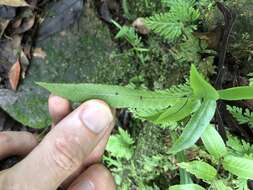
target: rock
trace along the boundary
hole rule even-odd
[[[49,5],[49,9],[46,14],[51,16],[46,17],[41,26],[40,25],[39,36],[39,40],[42,40],[46,38],[55,33],[59,32],[68,27],[76,22],[77,22],[81,15],[83,8],[83,0],[61,0]]]

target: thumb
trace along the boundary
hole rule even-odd
[[[13,189],[22,189],[51,190],[56,189],[64,180],[80,167],[82,163],[89,155],[101,139],[107,130],[110,130],[113,123],[113,118],[111,110],[104,102],[97,100],[92,100],[83,104],[64,119],[58,124],[56,126],[32,152],[21,162],[6,172],[7,180],[9,175],[11,179],[6,181],[10,181],[10,188],[12,184],[19,184]]]

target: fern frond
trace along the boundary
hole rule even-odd
[[[252,159],[253,157],[253,145],[247,142],[242,139],[238,139],[237,137],[230,135],[228,135],[228,139],[226,143],[228,147],[230,147],[236,154],[243,155],[247,157]]]
[[[235,106],[231,107],[232,106],[227,106],[227,109],[238,122],[240,124],[247,124],[251,127],[253,128],[253,112],[250,112],[250,110],[246,108],[244,112],[243,109]]]
[[[128,133],[129,132],[122,130],[124,129],[119,128],[119,133],[115,135],[112,135],[109,139],[106,149],[111,155],[117,158],[123,158],[127,160],[128,160],[132,157],[134,150],[132,145],[134,144],[134,141]]]
[[[134,29],[134,28],[128,26],[124,26],[122,27],[121,27],[119,32],[117,34],[115,38],[118,39],[123,38],[127,40],[133,47],[142,47],[143,45],[141,41],[141,39],[137,34]]]
[[[162,14],[157,14],[148,18],[145,19],[145,23],[147,27],[148,27],[156,33],[160,34],[163,37],[169,40],[174,40],[180,36],[181,36],[183,27],[182,23],[173,20],[170,13],[166,13]]]
[[[178,0],[174,1],[170,0],[164,0],[163,3],[164,3],[170,7],[170,11],[167,13],[160,13],[145,19],[145,22],[147,26],[148,27],[155,32],[159,34],[163,37],[169,40],[174,40],[181,36],[183,33],[187,33],[187,34],[191,33],[193,28],[194,28],[193,22],[199,18],[200,14],[198,10],[194,8],[194,2],[196,1],[189,0],[191,1],[185,0]]]
[[[132,27],[128,26],[120,26],[116,21],[112,20],[112,22],[119,30],[120,31],[116,34],[115,38],[118,39],[122,39],[122,38],[128,41],[128,43],[129,43],[135,48],[142,48],[143,46],[142,42],[140,41],[142,40],[135,31],[136,30]]]
[[[199,40],[195,37],[192,34],[190,38],[189,38],[185,41],[181,43],[176,47],[171,49],[170,51],[175,59],[180,62],[186,62],[184,61],[191,62],[200,62],[201,58],[200,53],[201,53],[201,49]]]

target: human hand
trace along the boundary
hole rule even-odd
[[[105,147],[114,124],[113,114],[109,107],[103,102],[99,100],[92,100],[84,103],[71,113],[70,103],[66,100],[57,96],[50,96],[49,101],[49,111],[53,121],[52,129],[38,145],[35,137],[31,134],[27,132],[0,132],[0,159],[14,154],[19,155],[24,155],[29,154],[23,160],[11,168],[0,172],[0,188],[6,190],[55,190],[62,184],[67,190],[115,190],[116,188],[112,175],[103,165],[99,164],[104,151]]]

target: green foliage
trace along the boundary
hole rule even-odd
[[[227,154],[227,150],[225,144],[223,140],[219,134],[212,125],[209,125],[206,129],[204,133],[202,134],[201,139],[206,149],[214,158],[218,160],[223,157],[223,156]]]
[[[188,38],[184,39],[183,40],[181,43],[174,45],[176,46],[172,48],[171,47],[170,52],[178,63],[182,63],[186,62],[193,63],[198,63],[198,65],[204,64],[206,63],[202,62],[201,54],[207,47],[206,43],[203,42],[199,40],[199,39],[192,35],[191,34]]]
[[[190,99],[185,99],[187,100],[182,100],[180,101],[172,107],[160,114],[154,122],[154,123],[159,124],[166,124],[172,122],[176,122],[181,120],[185,118],[191,114],[198,110],[201,104],[200,100]]]
[[[169,190],[204,190],[204,188],[196,184],[187,184],[185,185],[175,185],[170,187]]]
[[[248,159],[240,157],[237,157],[232,155],[228,155],[224,157],[224,161],[222,163],[224,168],[231,173],[241,178],[248,179],[253,179],[253,161],[252,159]]]
[[[253,112],[252,112],[248,109],[246,108],[244,112],[243,109],[235,106],[232,107],[228,105],[227,108],[227,109],[238,122],[240,124],[247,124],[251,127],[253,127]]]
[[[80,102],[91,99],[100,99],[105,101],[111,106],[117,108],[133,108],[137,109],[150,108],[155,108],[159,109],[169,107],[167,106],[173,105],[176,100],[183,98],[179,96],[177,98],[167,90],[161,91],[156,91],[156,92],[144,90],[134,89],[127,87],[115,86],[111,85],[89,84],[59,84],[41,83],[37,83],[41,86],[47,89],[51,92],[55,94],[66,98],[74,102]]]
[[[178,115],[185,116],[183,117],[189,116],[192,112],[196,111],[187,124],[182,134],[169,151],[174,154],[178,152],[191,147],[198,140],[209,124],[214,115],[216,107],[216,101],[219,97],[215,89],[207,82],[203,79],[196,69],[194,65],[192,65],[190,76],[190,85],[194,94],[181,94],[175,93],[178,95],[173,94],[173,90],[153,91],[143,90],[117,86],[107,85],[85,84],[60,84],[38,83],[40,85],[57,95],[61,96],[76,102],[79,102],[91,99],[101,99],[107,102],[110,106],[118,108],[129,108],[138,116],[151,122],[156,123],[158,118],[158,123],[167,123],[184,119]],[[233,97],[237,96],[236,99],[245,98],[245,94],[249,97],[253,97],[253,93],[248,91],[251,87],[237,87],[227,90],[219,91],[220,96],[223,98],[234,96]],[[238,94],[238,88],[239,88],[242,95]],[[201,100],[202,105],[198,106]]]
[[[218,92],[220,96],[220,99],[225,100],[248,100],[253,99],[253,87],[251,86],[244,86],[240,87],[236,87],[223,90],[219,90]]]
[[[112,156],[119,158],[124,158],[128,160],[132,157],[134,150],[132,145],[134,144],[134,141],[127,132],[120,128],[119,129],[119,134],[115,135],[112,135],[109,139],[106,149]]]
[[[193,65],[190,74],[190,87],[185,85],[165,90],[153,91],[108,85],[84,84],[58,84],[38,83],[42,86],[46,88],[53,93],[71,100],[79,102],[91,99],[101,99],[105,101],[110,105],[117,108],[127,108],[141,118],[156,123],[163,124],[171,122],[180,121],[184,124],[186,123],[181,135],[175,141],[168,152],[175,155],[184,150],[192,147],[197,141],[201,137],[208,152],[213,156],[215,163],[223,166],[225,170],[243,179],[253,179],[253,162],[249,157],[234,156],[230,150],[227,153],[225,145],[216,130],[209,125],[214,115],[216,108],[216,100],[220,97],[224,99],[241,99],[253,97],[250,91],[252,87],[238,87],[226,90],[221,90],[217,92],[201,75]],[[140,189],[146,189],[150,188],[146,181],[136,173],[136,165],[131,160],[134,151],[131,146],[134,142],[127,133],[120,129],[118,134],[111,137],[108,147],[109,156],[104,159],[112,169],[118,184],[128,187],[129,180],[134,179]],[[215,177],[219,180],[216,170],[207,164],[203,161],[195,161],[181,164],[180,167],[211,184]],[[153,177],[145,179],[150,179],[173,167],[169,162],[163,167],[160,166],[167,161],[163,156],[155,156],[144,159],[144,165],[142,172],[148,173]],[[170,187],[169,189],[202,188],[192,184],[188,185]],[[128,171],[127,180],[121,177]],[[191,119],[183,121],[188,117]],[[237,92],[240,88],[240,93]]]
[[[215,100],[219,99],[219,95],[215,89],[206,81],[204,79],[201,75],[197,70],[195,66],[193,65],[191,66],[190,77],[190,83],[191,87],[193,90],[194,95],[198,98],[212,99]]]
[[[182,168],[186,170],[188,172],[196,176],[197,178],[202,179],[206,181],[211,183],[215,178],[217,174],[217,172],[215,168],[209,164],[202,161],[194,161],[190,162],[183,162],[178,164],[180,168]]]
[[[233,190],[231,188],[226,186],[222,180],[216,180],[212,183],[212,187],[216,190]]]
[[[176,153],[183,150],[188,148],[195,144],[196,141],[198,140],[209,124],[214,115],[216,107],[216,101],[212,100],[205,100],[197,112],[195,112],[190,120],[187,124],[182,134],[174,144],[170,150],[171,153]]]
[[[166,13],[160,13],[155,15],[148,18],[147,18],[145,22],[147,26],[155,32],[158,33],[165,38],[171,40],[175,40],[183,34],[190,34],[196,26],[192,23],[199,18],[199,11],[194,8],[195,1],[182,0],[178,0],[174,1],[167,0],[162,2],[171,9]]]
[[[227,145],[230,149],[230,151],[234,154],[241,156],[242,154],[245,157],[252,158],[253,160],[253,145],[250,144],[243,140],[239,140],[237,137],[230,135],[228,137]]]
[[[145,50],[141,48],[143,48],[143,43],[141,42],[141,38],[136,34],[138,33],[136,33],[134,28],[129,26],[120,26],[117,22],[113,21],[112,21],[116,27],[120,30],[119,31],[116,35],[115,38],[118,39],[122,39],[122,38],[126,40],[127,42],[131,44],[132,47],[136,50]]]
[[[248,180],[247,179],[237,178],[239,179],[235,180],[235,188],[238,190],[250,190],[248,187]]]

